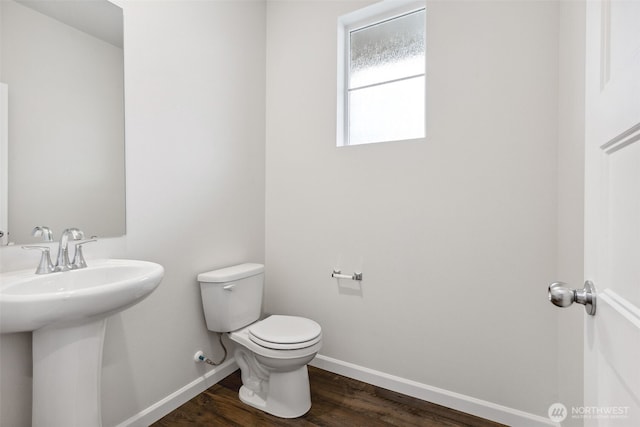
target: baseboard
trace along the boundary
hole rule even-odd
[[[159,401],[119,424],[115,427],[147,427],[169,413],[223,379],[238,369],[238,367],[233,357],[210,371]]]
[[[370,384],[460,411],[510,426],[526,427],[561,426],[553,422],[548,418],[518,410],[450,391],[409,380],[318,354],[310,365]]]
[[[443,389],[424,384],[318,354],[310,365],[351,378],[420,399],[510,426],[527,427],[561,427],[547,418]],[[150,425],[234,372],[238,367],[234,360],[230,359],[214,369],[166,397],[119,424],[115,427],[146,427]]]

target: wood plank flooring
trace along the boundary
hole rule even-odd
[[[239,370],[218,383],[155,423],[150,427],[215,426],[266,426],[335,426],[364,427],[389,426],[413,426],[428,427],[435,426],[458,427],[466,426],[477,427],[495,427],[503,425],[480,418],[384,389],[316,368],[309,366],[309,376],[311,387],[312,406],[309,412],[300,418],[292,419],[283,419],[272,416],[242,403],[238,396],[241,380]]]

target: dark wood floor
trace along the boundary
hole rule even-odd
[[[347,426],[351,427],[400,426],[496,427],[502,425],[493,422],[394,392],[383,389],[310,366],[309,373],[311,388],[312,407],[308,413],[297,419],[283,419],[272,416],[242,403],[238,397],[238,391],[241,385],[240,373],[237,371],[152,425],[151,427],[214,426]]]

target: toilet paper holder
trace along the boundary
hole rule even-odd
[[[332,278],[343,279],[348,279],[358,281],[362,281],[363,277],[362,273],[360,272],[355,272],[351,275],[341,274],[341,271],[339,270],[334,269],[331,275]]]

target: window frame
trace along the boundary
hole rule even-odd
[[[350,122],[349,99],[350,56],[350,32],[397,18],[421,10],[425,10],[425,50],[426,48],[426,1],[406,0],[386,0],[341,16],[338,20],[337,90],[337,99],[336,146],[341,147],[376,144],[382,142],[391,142],[425,140],[426,136],[426,52],[425,53],[425,90],[423,97],[425,116],[423,137],[411,139],[380,141],[375,141],[353,145],[349,143],[349,126]]]

